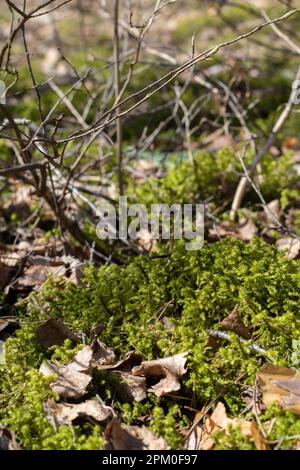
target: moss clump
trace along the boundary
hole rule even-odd
[[[32,295],[21,313],[23,326],[6,344],[6,362],[1,367],[1,404],[0,419],[14,430],[26,448],[77,448],[99,446],[99,431],[76,428],[75,433],[78,438],[74,439],[64,426],[56,434],[45,416],[42,403],[51,395],[49,386],[39,375],[36,370],[43,360],[53,358],[67,362],[72,354],[71,344],[45,352],[36,343],[35,334],[37,323],[50,315],[62,319],[75,330],[88,335],[94,324],[100,324],[103,330],[101,339],[115,349],[120,356],[134,347],[148,359],[159,358],[188,350],[188,373],[184,376],[179,398],[173,397],[156,398],[150,394],[143,404],[130,403],[120,397],[115,402],[115,406],[124,422],[134,424],[143,418],[158,433],[164,436],[173,447],[181,447],[180,430],[193,419],[193,414],[173,406],[182,402],[198,410],[210,400],[222,398],[230,415],[237,416],[244,407],[240,389],[254,383],[256,372],[267,359],[282,366],[295,366],[295,345],[299,343],[300,274],[298,261],[289,261],[273,247],[259,240],[246,244],[232,240],[225,240],[196,252],[187,252],[183,243],[177,243],[171,259],[140,257],[124,268],[113,265],[87,271],[85,285],[79,286],[48,283],[42,293]],[[250,328],[255,343],[266,350],[266,355],[260,355],[251,350],[250,343],[241,343],[240,338],[232,333],[230,341],[223,341],[216,350],[209,345],[209,329],[220,327],[220,323],[237,304],[244,323]],[[105,375],[95,376],[89,392],[90,397],[99,394],[108,403],[115,398],[112,382]],[[166,330],[160,320],[161,308],[173,327]],[[282,423],[289,419],[284,414]],[[277,428],[280,435],[283,425]],[[58,436],[64,435],[61,443]]]

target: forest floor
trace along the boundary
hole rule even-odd
[[[8,7],[1,12],[1,47],[8,45],[2,58],[0,77],[8,89],[5,104],[0,104],[0,449],[105,449],[124,450],[300,449],[300,153],[299,108],[294,94],[300,50],[299,11],[228,46],[228,42],[293,9],[293,2],[261,0],[228,2],[187,0],[168,3],[157,13],[140,45],[137,38],[148,24],[155,2],[133,0],[131,13],[121,9],[119,25],[120,43],[119,71],[124,88],[121,105],[114,100],[116,74],[113,41],[112,1],[70,2],[56,10],[31,19],[10,42],[12,28],[22,16],[16,9],[14,23]],[[99,240],[96,227],[105,204],[118,205],[121,173],[128,204],[143,204],[148,210],[155,204],[205,204],[204,246],[199,250],[186,250],[186,240],[152,240],[150,226],[141,230],[137,241],[117,239]],[[120,168],[115,110],[122,110],[122,164]],[[209,54],[168,81],[175,68],[197,57],[204,50]],[[247,181],[246,190],[236,205],[240,181]],[[103,119],[111,119],[98,133],[91,132]],[[162,76],[167,76],[161,89],[151,92]],[[43,2],[31,0],[27,7],[32,9]],[[133,62],[139,44],[139,60]]]

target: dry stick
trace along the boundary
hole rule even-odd
[[[240,338],[239,339],[242,343],[247,345],[249,348],[257,353],[262,355],[266,355],[267,354],[267,350],[254,343],[249,344],[248,340],[247,340]],[[230,334],[223,331],[212,329],[213,330],[209,330],[209,335],[211,336],[230,341],[232,339],[231,338]]]
[[[114,17],[114,71],[115,93],[115,98],[117,102],[120,94],[121,89],[120,68],[120,47],[119,24],[119,0],[115,0]],[[117,150],[118,166],[118,173],[119,193],[122,197],[124,193],[123,174],[123,137],[122,118],[120,117],[116,119]],[[117,115],[119,112],[119,107],[116,110]]]
[[[268,152],[276,140],[276,136],[280,131],[289,117],[295,104],[295,89],[292,84],[292,87],[289,99],[284,108],[272,130],[265,144],[256,155],[250,167],[247,171],[247,175],[243,175],[236,190],[233,201],[230,214],[231,219],[234,219],[236,215],[238,210],[241,206],[243,199],[249,183],[249,179],[253,174],[257,166]],[[295,79],[296,81],[300,80],[300,68],[299,66]]]

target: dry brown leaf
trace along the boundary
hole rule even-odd
[[[233,310],[221,323],[222,329],[226,330],[227,331],[231,331],[235,333],[239,336],[245,339],[250,339],[251,335],[249,330],[245,325],[240,316],[238,306],[236,306]]]
[[[274,225],[274,217],[273,219],[272,214],[278,219],[280,218],[281,212],[281,205],[279,199],[274,199],[276,200],[273,200],[264,207],[263,216],[262,218],[265,223],[269,224]]]
[[[300,254],[300,240],[293,238],[289,237],[285,237],[280,239],[276,242],[277,249],[284,251],[286,254],[287,259],[293,260],[294,259],[298,258]]]
[[[118,387],[118,394],[122,399],[122,401],[130,401],[134,400],[140,402],[147,397],[146,388],[146,381],[145,377],[135,376],[128,372],[124,372],[116,370],[117,371],[111,371],[111,373],[117,376],[121,379],[120,383]]]
[[[64,272],[64,267],[40,265],[32,265],[25,269],[24,273],[22,277],[18,279],[17,286],[23,288],[30,287],[30,288],[42,286],[48,279],[51,275],[51,277],[63,276]]]
[[[196,426],[194,430],[192,432],[189,438],[186,446],[187,450],[212,450],[215,445],[215,440],[211,437],[210,433],[201,426]]]
[[[131,351],[127,353],[126,354],[123,359],[120,360],[113,363],[102,364],[98,361],[97,360],[93,361],[93,367],[94,367],[100,370],[119,370],[128,372],[132,370],[132,367],[136,365],[141,363],[141,356],[135,351]]]
[[[296,414],[300,414],[300,373],[292,369],[280,367],[268,363],[257,375],[263,394],[263,401],[266,406],[270,406],[272,403],[276,402],[284,409],[292,412]]]
[[[112,367],[115,362],[116,357],[114,351],[103,343],[97,338],[95,338],[92,344],[93,354],[93,367],[95,367],[99,369],[104,369],[108,367]]]
[[[61,319],[50,318],[45,322],[38,327],[36,333],[37,340],[40,345],[45,348],[49,348],[55,345],[62,345],[66,339],[71,339],[74,344],[79,343],[80,341],[79,337],[68,328]]]
[[[96,400],[88,400],[82,403],[78,404],[65,404],[57,403],[53,400],[48,400],[44,406],[47,414],[52,421],[54,419],[56,423],[60,425],[67,424],[72,424],[76,419],[81,418],[85,419],[87,418],[91,418],[98,422],[104,422],[109,418],[113,416],[113,411],[111,407],[106,406],[102,404]]]
[[[53,363],[42,364],[40,368],[40,373],[46,376],[56,375],[57,379],[51,385],[51,389],[60,396],[66,398],[72,398],[77,399],[84,395],[87,387],[91,381],[93,350],[88,346],[86,346],[78,352],[70,363],[65,366]]]
[[[267,444],[259,429],[253,421],[248,421],[237,418],[232,419],[227,416],[226,410],[224,404],[219,401],[211,416],[206,418],[203,425],[198,425],[192,432],[187,444],[187,448],[190,450],[212,450],[215,444],[214,435],[218,430],[229,436],[231,429],[239,428],[241,432],[245,437],[254,441],[257,450],[267,450]]]
[[[152,386],[149,390],[159,397],[172,392],[179,390],[181,386],[179,378],[188,371],[185,367],[188,352],[186,352],[162,359],[142,362],[141,366],[137,366],[132,369],[132,374],[135,375],[146,377],[146,380],[150,379],[152,380],[159,379],[158,383]]]
[[[17,442],[15,434],[7,428],[0,426],[0,450],[23,450]]]
[[[241,220],[241,223],[234,224],[228,221],[224,221],[220,224],[209,230],[209,233],[212,237],[217,239],[229,236],[235,238],[239,239],[243,241],[251,241],[257,233],[258,229],[250,216],[249,218]]]
[[[167,450],[170,448],[162,437],[158,437],[150,430],[143,426],[140,427],[136,426],[128,426],[120,424],[115,420],[113,420],[108,425],[105,433],[110,445],[111,449],[116,450]]]
[[[186,450],[210,450],[214,448],[215,442],[212,436],[213,429],[215,425],[207,415],[204,421],[204,425],[199,425],[200,422],[205,416],[203,412],[198,412],[195,417],[194,422],[188,434],[188,437],[186,445]]]
[[[83,275],[82,264],[79,260],[69,256],[63,256],[59,258],[51,258],[40,256],[33,256],[29,258],[30,265],[25,268],[22,277],[18,278],[17,285],[18,288],[31,288],[40,289],[45,282],[50,278],[61,277],[67,282],[79,283]]]

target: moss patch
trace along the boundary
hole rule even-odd
[[[52,395],[48,383],[38,375],[37,369],[43,360],[51,358],[67,361],[75,353],[68,342],[62,347],[45,352],[37,344],[35,334],[37,324],[49,316],[61,318],[76,331],[88,334],[95,323],[102,326],[101,340],[114,348],[120,357],[135,347],[146,359],[158,358],[189,350],[188,374],[184,376],[179,398],[169,397],[158,398],[151,395],[142,403],[129,403],[119,398],[113,403],[124,423],[137,424],[143,419],[156,433],[164,436],[173,447],[182,447],[182,430],[193,420],[193,414],[188,408],[200,409],[212,400],[221,399],[226,405],[229,415],[238,416],[245,406],[241,397],[241,390],[254,384],[256,371],[267,361],[286,366],[295,366],[295,344],[299,344],[300,273],[298,261],[288,261],[272,247],[259,240],[246,244],[231,240],[225,240],[196,252],[187,252],[181,242],[176,245],[171,259],[139,257],[126,267],[110,266],[88,270],[84,286],[65,285],[59,282],[46,285],[43,292],[31,296],[22,312],[22,328],[6,342],[6,362],[1,367],[1,421],[15,431],[25,448],[94,448],[103,445],[100,426],[75,429],[73,434],[66,426],[60,426],[56,432],[45,416],[43,402]],[[220,328],[220,321],[228,315],[235,305],[239,306],[240,316],[252,333],[252,340],[243,344],[234,333],[216,349],[209,346],[209,329]],[[114,399],[113,386],[108,375],[102,373],[95,376],[89,391],[89,397],[99,394],[108,404]],[[291,417],[281,412],[277,427],[273,431],[275,440],[280,438]],[[234,441],[241,449],[249,444],[240,442],[241,436],[232,436],[230,442],[220,440],[220,445],[226,448]],[[160,320],[161,309],[168,304],[163,314],[174,327],[166,330]],[[253,340],[267,352],[261,356],[250,349]],[[272,414],[277,417],[278,409]]]

